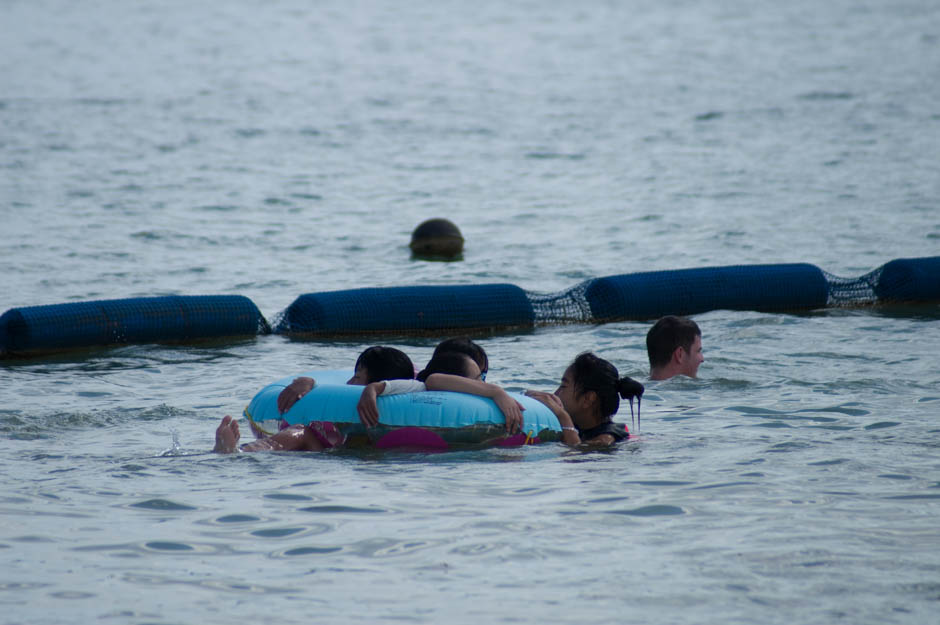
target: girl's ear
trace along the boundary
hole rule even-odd
[[[590,390],[582,394],[581,398],[587,407],[593,410],[598,406],[598,394],[594,391]]]

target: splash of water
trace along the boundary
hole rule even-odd
[[[161,457],[181,456],[181,447],[178,430],[171,428],[170,433],[172,437],[172,444],[170,448],[165,450],[158,455]]]

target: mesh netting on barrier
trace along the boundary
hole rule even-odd
[[[828,306],[837,307],[873,305],[884,303],[929,302],[940,300],[940,257],[928,257],[926,258],[900,259],[893,260],[878,268],[857,278],[843,278],[825,273],[829,285],[829,295]]]
[[[824,271],[829,287],[829,292],[826,306],[835,307],[846,307],[870,305],[877,303],[875,287],[883,269],[879,268],[858,278],[845,278],[836,276]]]
[[[551,294],[541,294],[527,291],[526,295],[532,306],[536,323],[544,325],[574,323],[587,323],[593,320],[590,304],[585,295],[587,289],[595,280],[591,279],[582,282],[564,291]]]

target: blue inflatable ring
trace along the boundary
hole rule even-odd
[[[505,431],[505,417],[491,399],[460,393],[436,391],[380,396],[377,401],[381,424],[373,428],[366,428],[360,422],[356,406],[364,387],[344,384],[352,375],[352,371],[309,371],[280,379],[262,388],[243,411],[249,421],[270,431],[270,424],[283,420],[292,425],[327,421],[346,437],[346,446],[373,446],[377,448],[424,448],[445,449],[455,445],[481,445],[514,446],[561,440],[561,428],[555,415],[542,403],[521,394],[509,393],[524,406],[522,432],[508,436]],[[277,398],[281,391],[298,376],[315,378],[316,386],[282,415],[277,410]]]

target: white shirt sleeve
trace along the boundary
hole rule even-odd
[[[384,380],[385,388],[380,394],[381,396],[426,391],[426,385],[422,382],[415,380],[397,379],[395,380]]]

